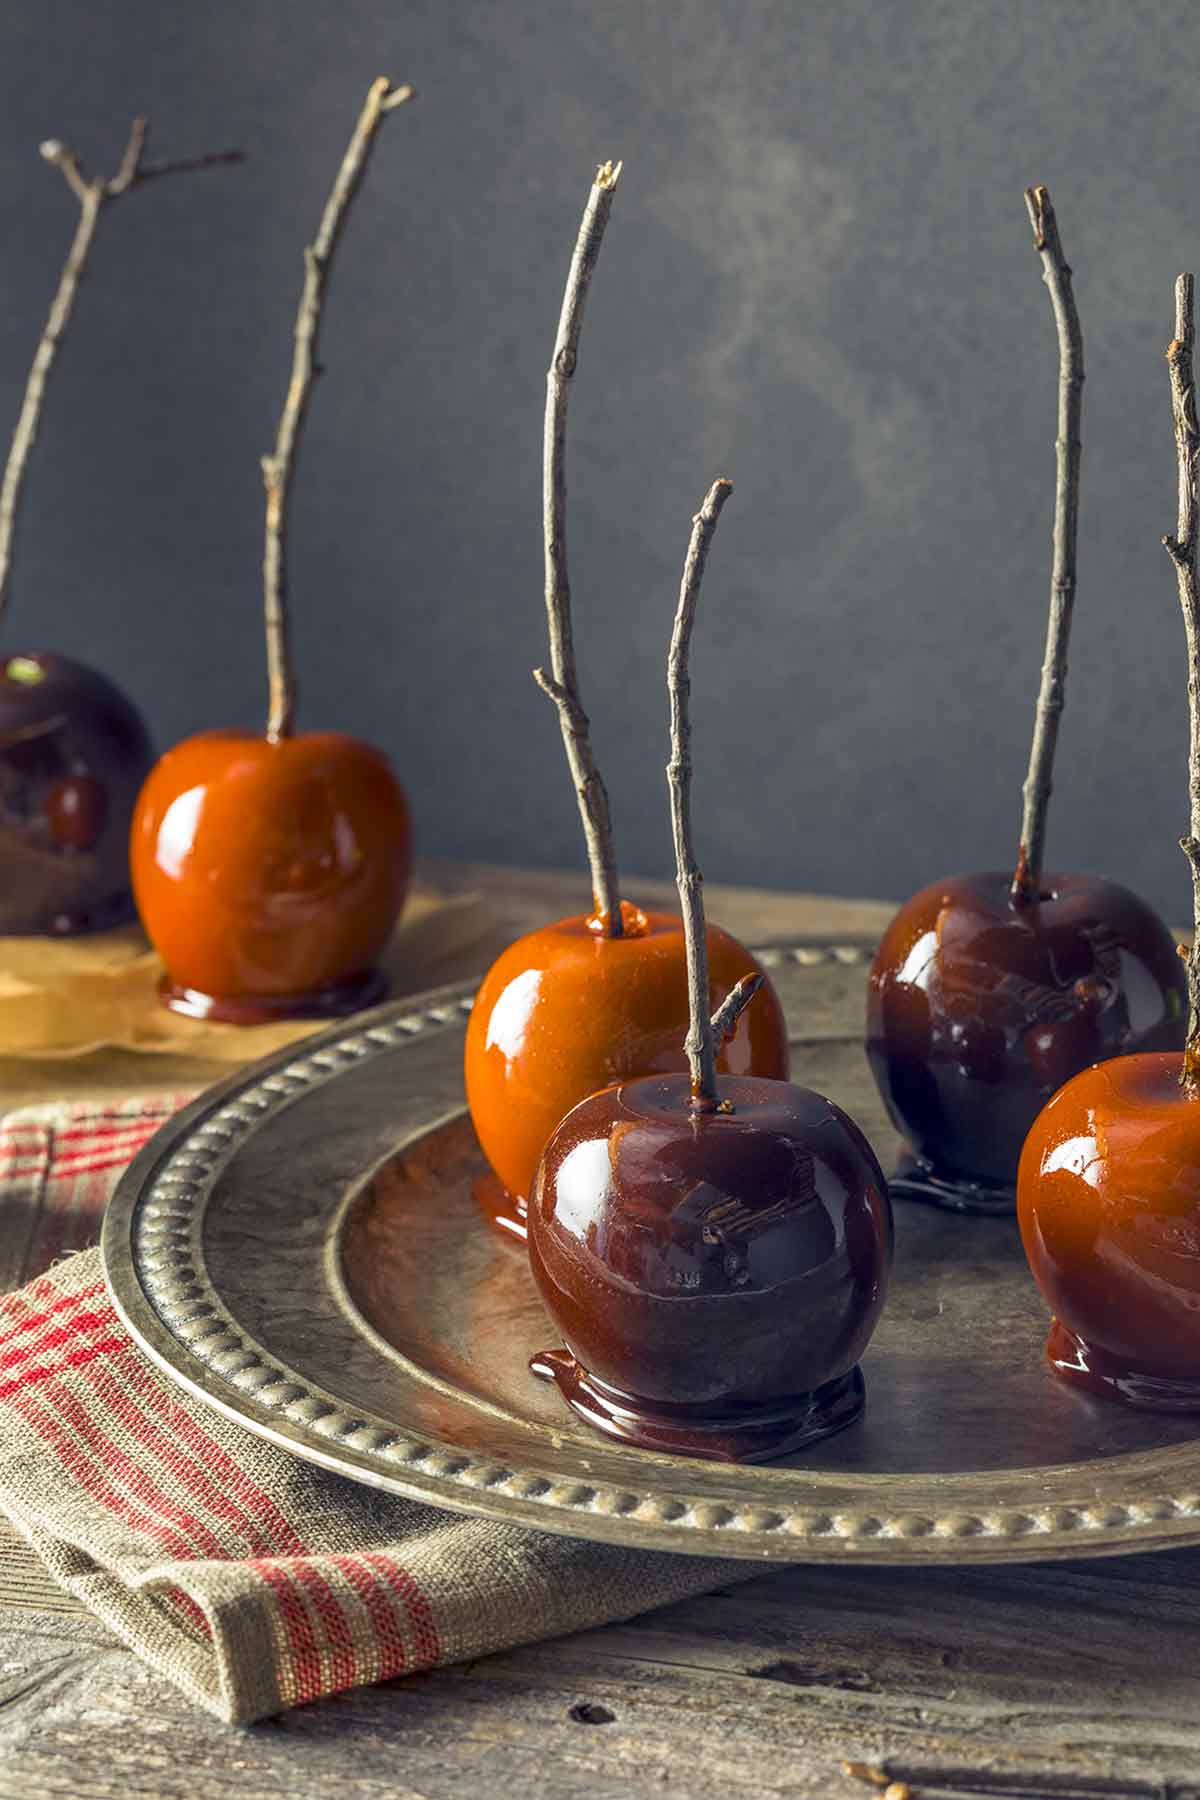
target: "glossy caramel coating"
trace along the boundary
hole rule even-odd
[[[1029,1132],[1019,1166],[1018,1213],[1023,1244],[1035,1279],[1056,1318],[1046,1350],[1056,1373],[1077,1384],[1135,1404],[1171,1409],[1200,1407],[1200,1100],[1180,1088],[1181,1055],[1147,1054],[1114,1059],[1081,1072],[1054,1095]]]
[[[168,971],[167,1001],[182,1011],[241,1022],[350,1009],[380,990],[371,972],[396,923],[406,892],[412,855],[408,804],[384,754],[362,741],[337,733],[306,733],[274,742],[251,734],[214,730],[180,743],[156,763],[138,801],[130,843],[135,896],[145,926]]]
[[[486,1212],[513,1235],[524,1236],[525,1204],[543,1147],[566,1113],[596,1090],[633,1077],[687,1068],[683,1043],[688,1027],[687,975],[682,921],[676,913],[644,912],[624,902],[625,934],[609,938],[586,914],[563,919],[518,939],[493,963],[480,988],[469,1020],[464,1061],[466,1092],[475,1130],[497,1180],[479,1190]],[[786,1079],[789,1063],[786,1025],[777,995],[767,980],[719,1052],[720,1071]],[[728,933],[710,924],[708,938],[711,1010],[741,977],[760,968],[751,954]]]
[[[0,933],[61,935],[109,927],[132,916],[128,847],[129,827],[136,796],[153,760],[153,750],[143,719],[123,693],[102,674],[70,659],[47,653],[19,653],[0,658]]]
[[[535,1371],[556,1378],[565,1396],[593,1425],[630,1441],[690,1454],[739,1459],[781,1454],[851,1421],[861,1407],[862,1387],[855,1369],[883,1306],[892,1252],[891,1214],[884,1177],[864,1136],[839,1107],[806,1089],[757,1077],[718,1077],[721,1110],[698,1113],[691,1108],[689,1077],[673,1074],[627,1082],[589,1097],[563,1120],[541,1159],[529,1207],[529,1261],[545,1306],[564,1337],[567,1351],[535,1358]]]
[[[916,1169],[950,1186],[975,1184],[984,1203],[989,1192],[1010,1205],[1024,1136],[1048,1098],[1078,1071],[1105,1057],[1182,1047],[1186,998],[1185,976],[1169,930],[1139,898],[1115,883],[1079,874],[1046,874],[1042,898],[1023,905],[1011,902],[1009,874],[994,872],[955,877],[924,889],[902,907],[884,935],[870,972],[866,1052],[892,1120],[912,1148]]]

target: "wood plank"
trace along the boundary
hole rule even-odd
[[[969,1571],[783,1569],[633,1622],[332,1699],[234,1735],[207,1718],[86,1619],[0,1612],[0,1799],[67,1793],[88,1800],[134,1794],[195,1797],[338,1793],[348,1800],[401,1793],[436,1800],[501,1793],[517,1783],[527,1800],[610,1800],[668,1795],[697,1800],[808,1795],[863,1800],[870,1790],[841,1776],[842,1758],[879,1762],[929,1800],[985,1795],[1093,1800],[1156,1795],[1191,1800],[1200,1795],[1200,1552],[1186,1551],[1100,1564]]]
[[[14,1608],[24,1606],[39,1610],[50,1610],[79,1615],[86,1611],[75,1598],[61,1590],[46,1571],[43,1564],[16,1529],[0,1515],[0,1607]]]

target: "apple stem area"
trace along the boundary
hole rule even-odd
[[[671,755],[667,768],[674,845],[686,949],[689,1003],[689,1027],[684,1046],[690,1067],[693,1109],[709,1112],[717,1109],[716,1048],[761,984],[761,977],[749,976],[739,982],[711,1020],[708,1011],[709,976],[703,882],[694,847],[691,813],[690,645],[698,599],[709,550],[722,509],[732,490],[732,483],[722,478],[713,483],[694,519],[684,566],[668,656],[667,682],[670,710]]]
[[[1015,903],[1036,900],[1041,888],[1046,827],[1059,725],[1064,706],[1069,640],[1076,586],[1082,395],[1084,376],[1082,332],[1073,294],[1071,272],[1062,249],[1054,209],[1047,188],[1040,186],[1025,190],[1025,198],[1052,305],[1059,343],[1058,415],[1050,609],[1028,772],[1024,785],[1020,847],[1011,890]]]
[[[241,150],[228,150],[170,162],[145,164],[143,158],[149,130],[148,120],[141,115],[133,120],[118,171],[113,177],[89,176],[76,152],[58,138],[44,141],[39,147],[42,158],[59,170],[79,205],[79,219],[33,359],[0,487],[0,615],[4,612],[9,597],[15,530],[29,457],[36,442],[46,386],[69,322],[100,218],[107,203],[163,175],[193,171],[245,160]]]
[[[268,738],[274,741],[292,734],[296,709],[297,685],[291,648],[287,599],[287,525],[297,451],[316,378],[320,372],[317,351],[324,300],[334,254],[352,202],[362,180],[380,124],[387,114],[413,97],[411,86],[394,87],[386,76],[373,81],[329,195],[315,238],[304,250],[305,275],[294,328],[292,369],[273,449],[260,460],[266,496],[263,566],[264,616],[268,672]]]
[[[1189,759],[1190,824],[1188,834],[1180,840],[1191,867],[1193,890],[1193,942],[1187,957],[1189,1012],[1181,1080],[1188,1092],[1200,1098],[1200,585],[1197,574],[1197,459],[1200,454],[1200,430],[1196,417],[1193,360],[1195,330],[1193,274],[1181,273],[1175,284],[1175,332],[1166,353],[1169,372],[1178,471],[1178,504],[1176,533],[1162,539],[1175,567],[1187,645],[1190,732]]]

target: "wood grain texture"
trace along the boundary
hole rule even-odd
[[[984,1795],[1032,1800],[1195,1800],[1200,1793],[1197,1654],[1200,1649],[1200,1554],[1188,1550],[1104,1566],[960,1573],[798,1569],[778,1572],[636,1621],[333,1699],[236,1733],[202,1715],[87,1620],[0,1611],[0,1800],[63,1794],[90,1800],[130,1795],[217,1797],[337,1794],[347,1800],[414,1794],[432,1800],[520,1791],[528,1800],[719,1800],[778,1796],[858,1800],[870,1792],[839,1774],[844,1757],[876,1762],[928,1800]]]

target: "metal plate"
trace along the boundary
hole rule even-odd
[[[788,1463],[738,1467],[649,1454],[592,1436],[526,1368],[529,1355],[555,1341],[518,1249],[489,1234],[468,1189],[482,1162],[462,1106],[461,1053],[471,988],[460,986],[378,1009],[279,1054],[208,1091],[160,1132],[125,1175],[104,1221],[106,1275],[121,1314],[142,1347],[188,1391],[280,1445],[356,1480],[435,1504],[589,1538],[687,1552],[766,1559],[944,1563],[1106,1554],[1200,1540],[1200,1418],[1144,1416],[1062,1388],[1041,1362],[1047,1315],[1026,1270],[1013,1221],[963,1217],[904,1203],[897,1208],[897,1265],[886,1313],[864,1361],[868,1398],[865,1421]],[[897,1149],[865,1067],[859,1034],[867,945],[802,943],[765,950],[793,1029],[794,1078],[830,1094],[859,1118],[888,1166]]]

